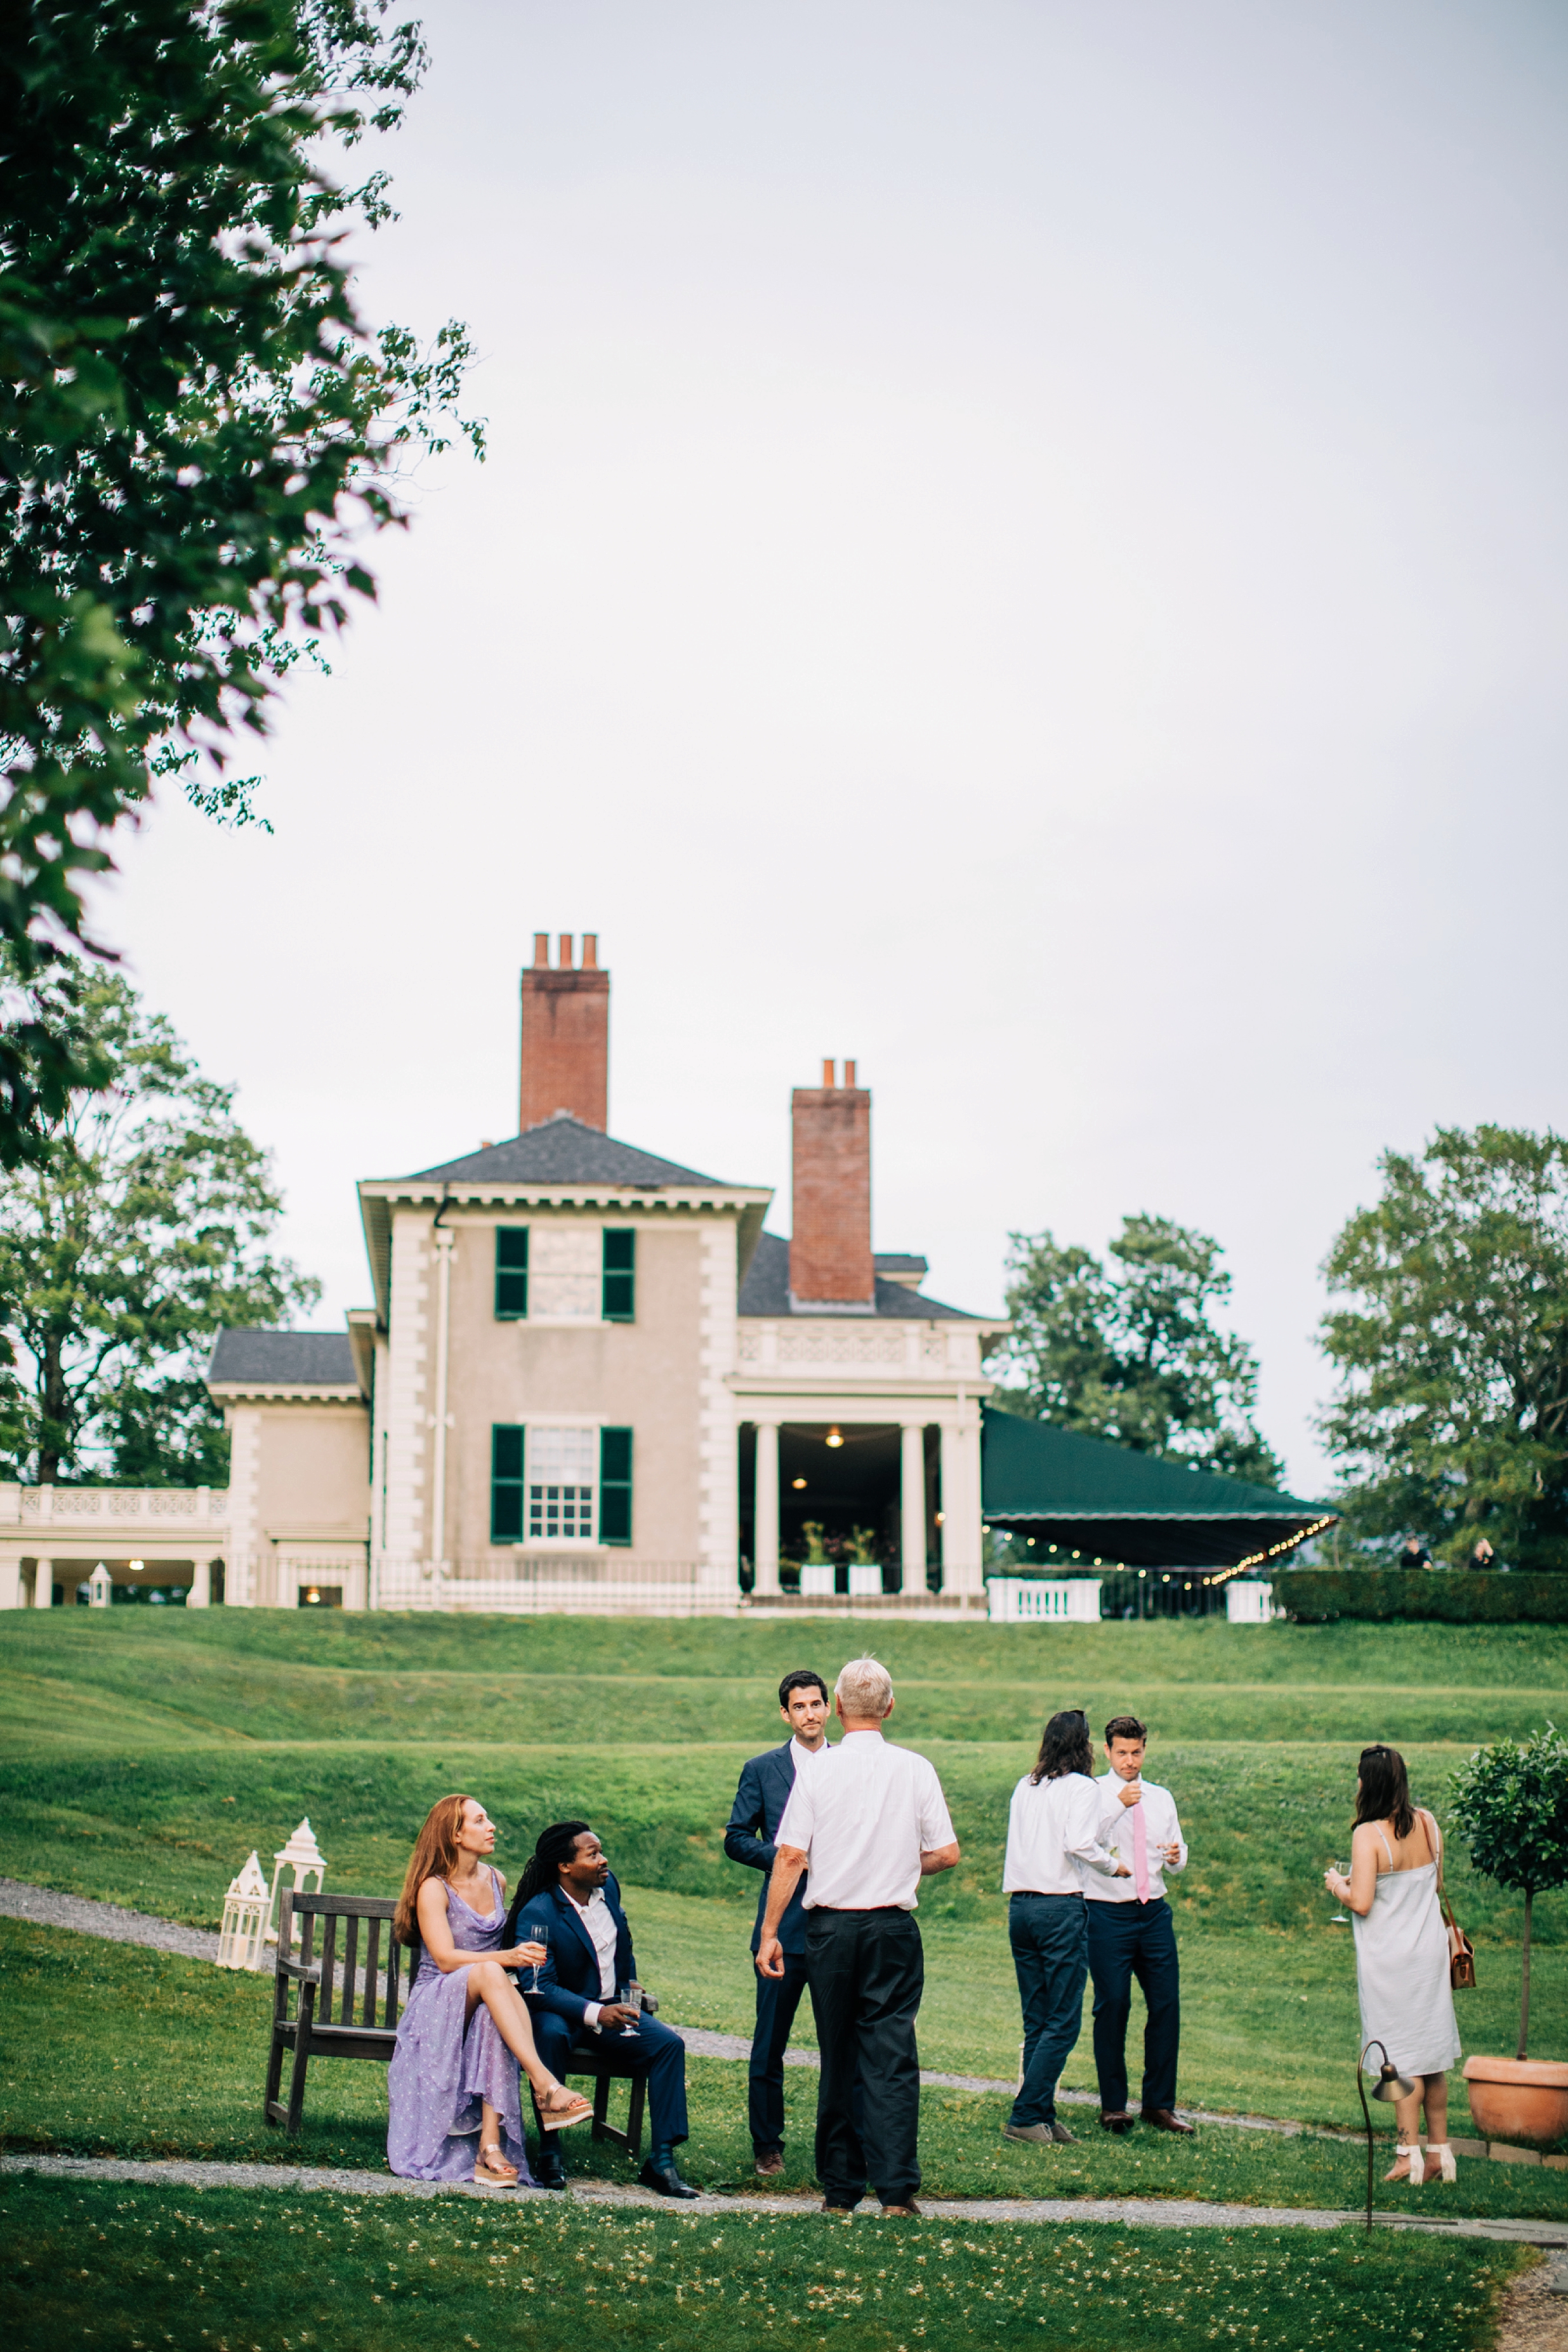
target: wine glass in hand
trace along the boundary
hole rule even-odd
[[[549,1925],[541,1924],[530,1929],[528,1939],[532,1943],[544,1948],[544,1958],[532,1964],[532,1984],[530,1989],[538,1991],[540,1968],[548,1962]]]
[[[643,1988],[633,1980],[617,1986],[617,1999],[619,2003],[632,2012],[632,2020],[623,2026],[621,2038],[640,2038],[640,2029],[635,2020],[641,2013]]]

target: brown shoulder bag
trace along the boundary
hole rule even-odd
[[[1423,1817],[1430,1824],[1429,1834],[1436,1844],[1439,1904],[1448,1931],[1449,1979],[1452,1990],[1476,1989],[1477,1979],[1473,1946],[1455,1920],[1443,1888],[1442,1839],[1434,1817],[1423,1810]]]

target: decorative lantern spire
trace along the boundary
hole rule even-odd
[[[268,1890],[256,1851],[253,1849],[244,1867],[229,1885],[222,1919],[216,1965],[226,1969],[257,1970],[262,1967],[268,1914]]]
[[[303,1819],[282,1849],[276,1852],[267,1931],[267,1941],[276,1943],[277,1903],[283,1869],[287,1866],[293,1870],[293,1892],[322,1890],[327,1864],[307,1818]],[[314,1890],[305,1890],[305,1880],[313,1873],[317,1881]]]

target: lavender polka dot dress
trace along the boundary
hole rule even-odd
[[[519,2183],[534,2185],[527,2162],[520,2110],[520,2070],[482,2001],[464,2028],[469,1973],[466,1965],[445,1973],[423,1952],[401,2019],[389,2071],[388,2162],[392,2173],[426,2181],[466,2179],[474,2172],[482,2123],[482,2103],[487,2101],[499,2112],[502,2151],[519,2169]],[[499,1882],[491,1871],[492,1912],[485,1918],[446,1886],[448,1923],[456,1948],[479,1955],[498,1949],[505,1915]]]

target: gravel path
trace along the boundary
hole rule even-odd
[[[365,2197],[462,2196],[551,2201],[558,2192],[405,2180],[382,2173],[265,2164],[181,2161],[142,2162],[59,2157],[11,2155],[0,2158],[0,2174],[31,2173],[66,2180],[111,2181],[199,2189],[229,2187]],[[1169,2230],[1291,2228],[1326,2231],[1362,2220],[1361,2210],[1253,2207],[1197,2200],[922,2200],[922,2212],[929,2219],[955,2223],[1061,2224],[1106,2222]],[[1427,2220],[1402,2214],[1375,2215],[1379,2226],[1454,2236],[1472,2236],[1560,2250],[1568,2269],[1568,2223],[1508,2220]],[[706,2195],[676,2212],[796,2215],[819,2210],[815,2197]],[[665,2201],[639,2187],[582,2181],[567,2192],[571,2204],[660,2209]],[[862,2221],[881,2219],[873,2203],[856,2217]]]
[[[113,1905],[37,1887],[8,1877],[0,1877],[0,1914],[110,1940],[176,1952],[193,1958],[215,1961],[219,1938],[214,1934]]]

